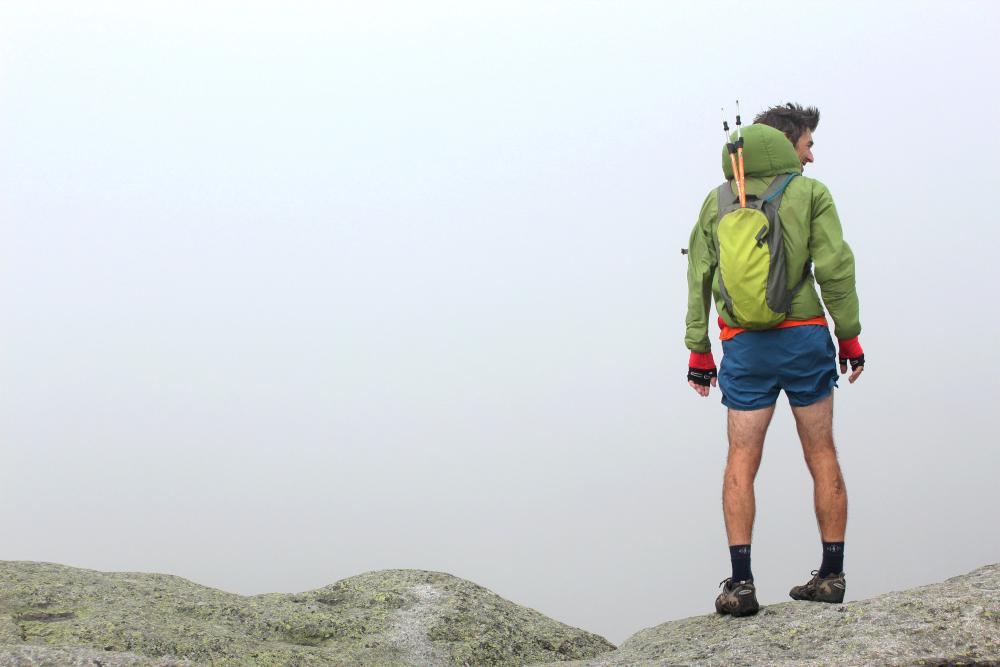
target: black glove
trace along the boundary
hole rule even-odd
[[[690,367],[689,368],[687,379],[699,385],[708,386],[711,384],[711,379],[717,377],[717,371],[715,368],[709,369],[698,369]]]
[[[841,365],[845,365],[849,361],[852,371],[856,371],[858,367],[865,365],[865,356],[866,355],[862,354],[858,356],[848,359],[844,358],[840,358],[839,361]]]

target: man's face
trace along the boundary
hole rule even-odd
[[[796,144],[795,149],[800,160],[801,164],[804,168],[806,164],[814,161],[812,152],[812,148],[814,144],[811,130],[805,129]]]

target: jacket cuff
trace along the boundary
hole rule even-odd
[[[715,369],[716,366],[712,352],[701,353],[692,351],[690,354],[689,367],[694,369],[705,370]]]
[[[849,359],[859,357],[863,355],[863,350],[858,338],[860,337],[856,336],[846,340],[839,340],[839,359]]]

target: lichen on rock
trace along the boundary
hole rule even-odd
[[[803,667],[813,665],[871,665],[907,667],[914,665],[1000,665],[1000,564],[993,564],[943,582],[838,605],[796,601],[764,606],[756,616],[741,618],[712,614],[673,621],[640,631],[623,642],[617,650],[578,663],[580,667],[650,667],[664,665],[765,665],[779,667]],[[532,667],[565,667],[565,663],[549,663]]]
[[[242,596],[199,585],[172,575],[136,573],[106,573],[49,563],[0,560],[0,666],[17,664],[186,665],[363,665],[393,667],[412,665],[520,665],[531,662],[596,656],[615,647],[601,637],[563,624],[509,601],[480,586],[445,573],[420,570],[382,570],[351,577],[322,588],[301,593]]]

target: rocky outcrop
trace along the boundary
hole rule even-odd
[[[617,649],[603,638],[565,625],[502,598],[477,584],[442,573],[417,570],[387,570],[365,573],[306,593],[242,596],[208,588],[175,576],[137,573],[105,573],[45,563],[0,561],[0,666],[195,667],[214,665],[351,665],[376,667],[435,666],[631,667],[677,665],[763,665],[783,667],[813,665],[964,666],[1000,666],[1000,563],[943,582],[837,606],[793,601],[765,606],[755,617],[737,618],[712,614],[665,623],[636,633]]]
[[[47,563],[0,561],[0,665],[188,666],[213,665],[374,665],[390,667],[446,665],[521,665],[532,662],[576,660],[592,657],[615,648],[601,637],[560,623],[535,611],[513,603],[474,583],[443,573],[418,570],[384,570],[363,574],[305,593],[243,596],[201,586],[176,576],[139,573],[107,573]]]
[[[712,614],[665,623],[634,634],[616,650],[588,660],[571,663],[549,663],[550,667],[629,667],[673,665],[763,665],[779,667],[826,665],[928,666],[955,665],[1000,666],[1000,563],[939,583],[840,605],[791,601],[764,607],[755,617],[737,618]]]

